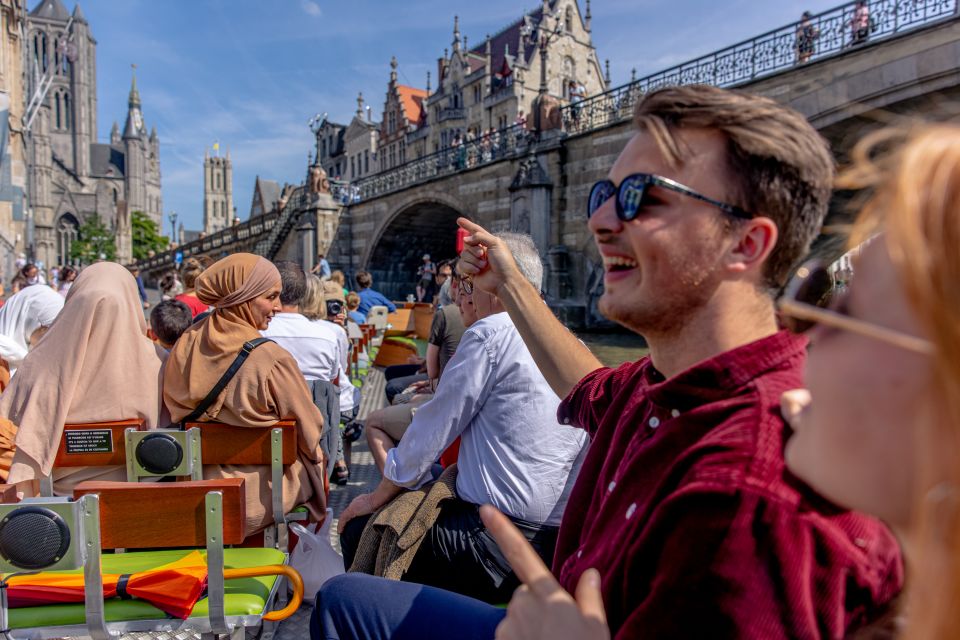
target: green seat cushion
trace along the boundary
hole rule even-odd
[[[270,593],[278,576],[258,577],[225,581],[225,610],[227,616],[257,615],[264,611]],[[20,629],[85,624],[85,606],[81,603],[48,605],[9,609],[10,629]],[[194,550],[186,549],[108,554],[102,555],[102,572],[110,574],[124,574],[147,570],[179,560]],[[105,600],[105,617],[108,622],[151,620],[168,618],[164,612],[143,601],[113,599]],[[244,568],[270,565],[285,564],[285,555],[276,549],[258,548],[237,548],[224,550],[225,568]],[[202,598],[194,607],[191,617],[204,617],[208,615],[207,598]],[[75,570],[67,573],[79,573],[83,570]]]

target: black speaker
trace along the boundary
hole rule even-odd
[[[64,556],[69,548],[71,539],[69,527],[60,515],[49,509],[36,506],[24,506],[9,512],[0,522],[0,556],[12,565],[26,570],[40,570],[55,564]]]
[[[138,462],[144,469],[154,474],[167,474],[179,467],[183,459],[183,449],[178,441],[169,434],[155,433],[146,436],[136,445],[135,455]]]

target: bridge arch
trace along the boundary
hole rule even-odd
[[[456,257],[456,219],[465,214],[465,208],[452,198],[440,195],[432,195],[427,197],[416,197],[404,202],[380,227],[374,235],[375,240],[367,246],[362,264],[373,275],[374,287],[392,299],[401,300],[415,291],[417,269],[422,263],[422,255],[428,253],[435,262]]]

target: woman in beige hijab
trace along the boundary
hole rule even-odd
[[[8,482],[17,483],[50,475],[65,424],[98,422],[142,418],[149,429],[159,427],[161,355],[149,338],[136,283],[130,272],[119,264],[103,262],[84,269],[69,291],[62,310],[45,334],[26,356],[9,385],[0,398],[0,415],[19,426]],[[75,484],[84,480],[124,480],[126,471],[121,467],[60,468],[54,473],[55,491],[62,495],[70,495]]]
[[[275,266],[267,260],[253,254],[239,253],[220,260],[197,279],[197,296],[205,304],[216,307],[210,316],[188,329],[176,343],[167,360],[163,381],[163,398],[174,422],[188,416],[210,391],[233,361],[245,342],[257,338],[280,307],[281,277]],[[307,504],[313,521],[321,521],[325,514],[324,467],[320,443],[323,421],[294,358],[280,346],[270,342],[255,349],[221,394],[201,417],[200,421],[215,421],[233,425],[267,427],[284,418],[296,419],[298,427],[298,460],[285,470],[283,490],[285,511],[292,510],[296,505]],[[253,533],[272,523],[269,470],[261,466],[206,466],[204,478],[238,477],[245,479],[247,531]]]

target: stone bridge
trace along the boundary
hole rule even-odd
[[[560,128],[534,133],[524,129],[508,128],[488,142],[476,141],[413,161],[354,183],[332,233],[314,233],[313,242],[329,248],[328,259],[350,275],[363,268],[374,273],[375,287],[398,299],[413,291],[416,267],[425,251],[436,260],[454,256],[456,217],[464,215],[495,231],[513,230],[531,233],[547,265],[546,299],[571,326],[595,326],[602,322],[594,307],[602,288],[602,268],[586,225],[585,202],[591,184],[603,178],[631,134],[630,114],[639,96],[661,86],[700,83],[739,88],[768,96],[799,110],[825,135],[840,158],[864,131],[902,115],[938,118],[954,116],[960,109],[960,24],[957,0],[873,0],[870,4],[872,29],[866,41],[853,43],[850,27],[853,2],[812,17],[819,34],[812,57],[801,64],[796,58],[796,23],[661,72],[563,108]],[[287,206],[275,223],[289,232],[302,212]],[[298,243],[287,239],[288,248]]]

